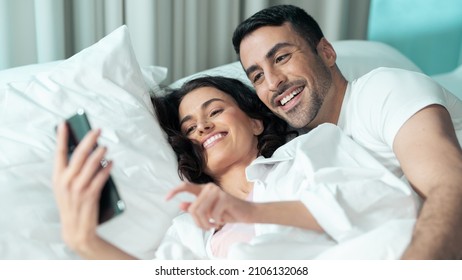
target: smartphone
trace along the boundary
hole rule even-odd
[[[123,213],[125,209],[125,204],[118,192],[115,184],[111,176],[110,176],[103,187],[99,203],[99,208],[98,223],[101,224],[109,220],[114,217]],[[76,114],[66,120],[68,131],[68,158],[70,158],[75,149],[80,142],[91,129],[91,126],[83,109],[79,109]],[[103,168],[107,163],[104,159],[101,162],[101,168]]]

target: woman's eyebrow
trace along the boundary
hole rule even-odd
[[[219,98],[211,98],[213,99],[208,100],[201,105],[201,109],[203,110],[207,108],[209,106],[214,102],[218,102],[219,101],[224,102],[224,100]],[[191,119],[193,117],[190,115],[186,115],[185,117],[181,119],[180,123],[180,127],[187,121]]]

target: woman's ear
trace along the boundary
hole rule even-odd
[[[255,119],[251,119],[252,130],[254,134],[254,135],[258,136],[262,133],[264,129],[263,122],[262,120]]]

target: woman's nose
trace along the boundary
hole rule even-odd
[[[197,129],[200,134],[206,133],[206,132],[211,130],[214,126],[212,122],[204,121],[202,121],[197,123]]]

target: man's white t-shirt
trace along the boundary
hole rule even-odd
[[[339,127],[349,136],[372,154],[378,160],[398,177],[402,177],[403,173],[392,148],[395,137],[400,128],[409,118],[422,109],[433,104],[438,104],[445,107],[450,113],[460,144],[462,140],[462,102],[456,97],[429,77],[420,73],[400,69],[388,68],[378,68],[349,83],[345,95],[338,123]]]

